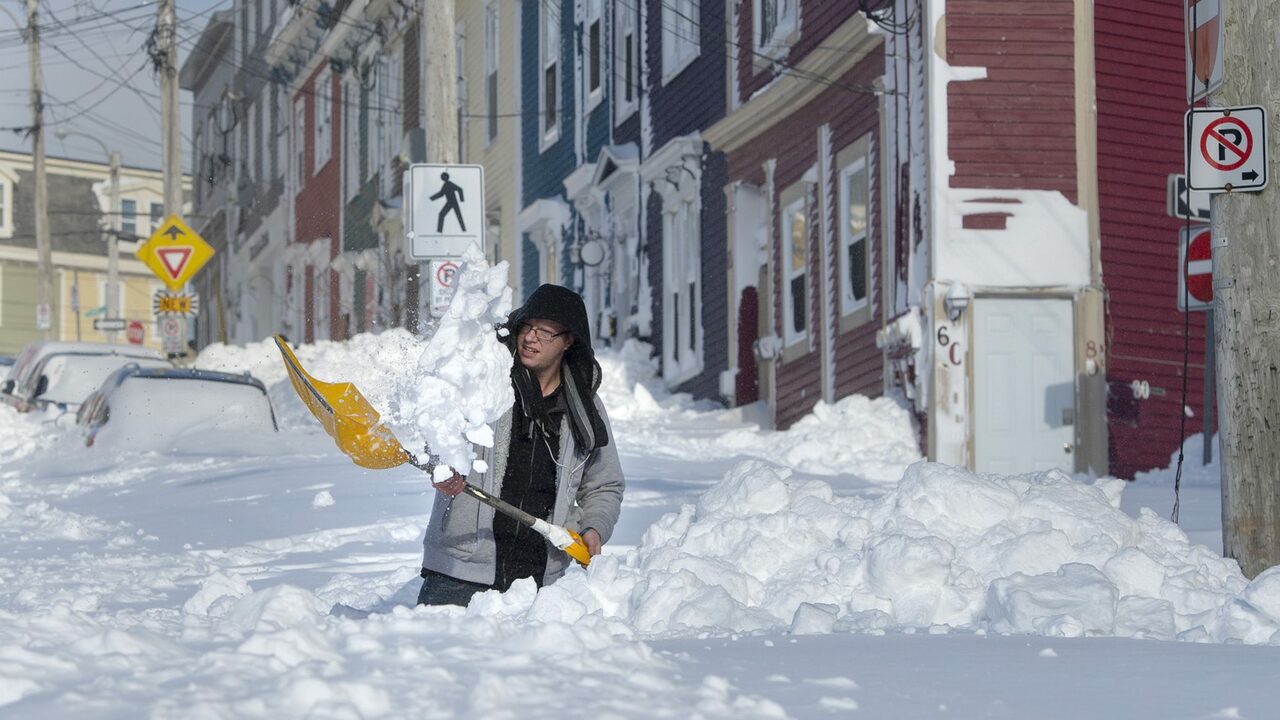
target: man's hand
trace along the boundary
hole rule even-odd
[[[581,534],[583,542],[587,546],[590,556],[594,557],[601,553],[602,543],[599,533],[593,528],[589,528]]]
[[[450,478],[441,482],[433,482],[433,487],[447,496],[454,497],[463,491],[466,481],[464,477],[456,472]]]

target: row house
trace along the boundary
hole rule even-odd
[[[883,356],[874,339],[883,321],[881,209],[887,200],[881,190],[884,30],[872,24],[854,6],[816,1],[738,3],[729,24],[730,113],[705,133],[712,146],[727,154],[728,234],[729,368],[722,393],[740,405],[766,399],[777,427],[786,427],[810,411],[818,400],[830,402],[850,394],[879,395],[884,389]]]
[[[96,161],[49,156],[46,160],[46,182],[53,279],[49,339],[63,341],[126,342],[126,334],[97,331],[92,325],[95,319],[108,317],[109,310],[143,331],[139,343],[157,349],[161,346],[151,299],[163,285],[134,255],[138,246],[160,226],[166,216],[163,204],[163,176],[159,170],[129,165],[127,155],[119,173],[119,203],[113,207],[108,158]],[[31,153],[0,151],[0,354],[15,354],[25,345],[42,339],[45,333],[37,324],[38,255],[36,246],[34,165]],[[119,240],[118,282],[114,307],[110,307],[108,287],[108,238],[115,227]],[[139,340],[136,332],[129,341]]]
[[[1172,392],[1182,377],[1172,288],[1177,254],[1167,249],[1176,224],[1163,216],[1164,174],[1177,171],[1176,121],[1163,122],[1164,133],[1139,133],[1153,161],[1139,173],[1132,168],[1133,118],[1152,112],[1175,120],[1180,106],[1178,13],[1162,5],[1070,0],[877,0],[853,4],[803,0],[617,0],[481,0],[456,4],[458,156],[486,168],[486,256],[510,263],[511,283],[520,298],[545,281],[581,290],[600,344],[637,338],[651,343],[668,388],[735,406],[761,405],[767,423],[786,429],[821,401],[891,392],[914,411],[929,458],[992,472],[1044,467],[1125,474],[1160,463],[1176,444],[1173,417],[1203,410]],[[336,339],[389,326],[420,328],[428,315],[422,273],[403,257],[402,171],[427,157],[421,9],[394,1],[238,0],[233,10],[213,15],[182,75],[196,96],[196,196],[203,232],[225,255],[202,289],[213,305],[200,340],[251,340],[280,329],[299,340]],[[1152,397],[1139,399],[1127,388],[1144,380]],[[1204,372],[1198,350],[1189,360],[1192,376]],[[1139,58],[1123,50],[1136,41],[1150,51]]]

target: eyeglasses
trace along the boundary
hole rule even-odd
[[[521,323],[518,328],[518,334],[523,335],[531,333],[534,338],[541,342],[545,342],[568,333],[568,330],[557,332],[553,332],[547,328],[538,327],[525,323]]]

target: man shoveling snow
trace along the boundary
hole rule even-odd
[[[459,474],[433,485],[440,491],[424,539],[423,584],[418,603],[466,605],[474,594],[490,589],[507,590],[515,580],[531,576],[539,586],[553,582],[565,571],[569,558],[562,552],[549,552],[547,538],[468,494],[461,494],[468,483],[545,522],[580,532],[593,557],[608,540],[619,515],[625,483],[604,407],[597,394],[602,374],[591,347],[589,325],[582,297],[567,288],[546,284],[538,288],[508,319],[504,341],[515,357],[510,378],[517,402],[496,423],[494,448],[476,448],[484,460],[464,478]]]

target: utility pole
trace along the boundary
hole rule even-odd
[[[39,41],[38,0],[26,0],[30,75],[30,100],[32,112],[33,165],[35,189],[34,225],[37,248],[37,326],[41,331],[42,338],[48,340],[51,335],[52,321],[53,277],[51,235],[48,220],[48,207],[43,118],[42,74]]]
[[[437,164],[456,164],[458,160],[459,137],[457,83],[457,45],[455,19],[455,0],[426,0],[426,12],[423,16],[423,31],[425,36],[426,78],[425,96],[426,122],[426,161]],[[414,262],[410,265],[407,281],[416,284],[418,303],[406,303],[406,326],[420,331],[426,325],[421,317],[422,295],[431,296],[431,287],[423,288],[421,280],[423,263]],[[427,264],[428,275],[431,266]]]
[[[426,0],[427,12],[422,16],[426,42],[427,72],[425,93],[427,115],[426,156],[428,163],[453,164],[457,162],[458,135],[457,116],[457,80],[454,0]]]
[[[176,47],[176,16],[174,0],[160,0],[158,8],[157,39],[161,62],[160,72],[162,131],[162,161],[164,188],[164,211],[166,215],[182,215],[181,128],[178,100],[179,89]]]
[[[1212,199],[1214,304],[1220,421],[1224,553],[1237,560],[1248,578],[1280,563],[1280,401],[1280,188],[1275,187],[1280,174],[1279,148],[1272,147],[1267,154],[1269,187],[1260,192],[1216,194]],[[1224,83],[1211,99],[1216,106],[1269,105],[1265,136],[1272,141],[1280,137],[1280,117],[1273,100],[1280,95],[1280,62],[1273,51],[1280,28],[1280,5],[1271,0],[1235,0],[1221,5],[1225,36]]]
[[[119,303],[119,257],[118,246],[122,220],[120,194],[120,180],[121,158],[119,151],[111,151],[109,155],[110,169],[110,180],[109,203],[111,210],[109,217],[108,259],[106,289],[107,293],[107,318],[121,318]],[[108,342],[114,344],[116,340],[116,331],[107,332]]]

